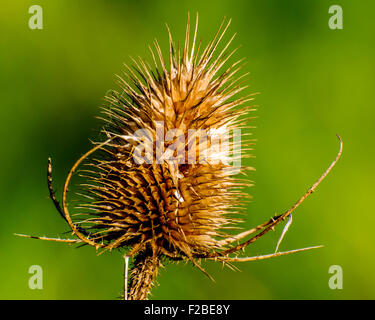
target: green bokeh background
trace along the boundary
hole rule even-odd
[[[107,1],[78,0],[74,1],[15,1],[7,0],[1,2],[0,19],[0,136],[2,148],[0,160],[1,194],[0,245],[0,299],[116,299],[122,290],[123,260],[119,252],[97,256],[94,248],[88,247],[78,249],[62,244],[14,237],[14,232],[36,235],[57,236],[68,229],[48,198],[45,173],[47,156],[53,157],[55,186],[61,191],[65,175],[76,159],[90,147],[89,138],[96,139],[101,123],[96,117],[108,89],[116,88],[114,75],[120,73],[124,63],[131,63],[129,55],[150,57],[147,46],[156,36],[164,49],[168,49],[165,22],[172,28],[175,40],[183,40],[187,13],[200,12],[199,36],[205,44],[216,31],[224,16],[233,18],[229,33],[238,32],[233,46],[242,45],[235,57],[247,57],[244,72],[250,72],[246,93],[260,92],[256,99],[258,107],[254,133],[257,143],[254,153],[257,157],[246,162],[257,169],[250,177],[256,184],[249,191],[254,197],[247,209],[245,227],[253,226],[290,207],[318,177],[336,155],[338,144],[335,134],[339,133],[344,141],[344,156],[325,181],[294,215],[294,221],[282,245],[282,250],[325,244],[323,249],[258,262],[239,264],[241,272],[234,272],[215,263],[204,263],[216,280],[214,284],[190,264],[167,265],[160,273],[159,284],[153,291],[153,299],[375,299],[374,211],[373,204],[374,159],[375,25],[373,19],[375,3],[371,1],[266,1],[262,0],[204,1]],[[248,256],[272,252],[281,231],[280,227],[246,250]],[[333,4],[340,4],[344,12],[344,30],[328,29],[328,7]],[[28,8],[35,3],[43,6],[44,30],[28,29]],[[29,290],[28,284],[30,265],[41,265],[44,272],[44,290]],[[330,265],[340,265],[343,269],[343,290],[331,290],[328,285]]]

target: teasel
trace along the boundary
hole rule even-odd
[[[190,22],[188,17],[184,47],[176,50],[168,26],[169,42],[169,58],[164,60],[161,48],[156,39],[150,50],[153,62],[153,67],[140,58],[133,61],[133,67],[126,66],[126,79],[118,77],[120,92],[113,91],[105,97],[107,102],[103,111],[106,124],[102,130],[105,136],[104,142],[98,142],[73,165],[67,177],[62,194],[62,207],[57,200],[52,185],[52,166],[49,158],[47,176],[50,196],[59,212],[77,239],[50,238],[21,235],[26,237],[68,243],[87,244],[95,247],[99,253],[119,249],[125,251],[125,269],[124,298],[134,300],[148,299],[159,269],[166,261],[189,261],[211,278],[201,265],[201,260],[213,260],[234,268],[232,263],[265,259],[321,247],[316,246],[282,252],[278,252],[278,248],[291,222],[292,213],[316,188],[340,158],[342,150],[342,144],[340,136],[340,149],[335,159],[319,179],[290,209],[251,229],[235,235],[229,234],[227,230],[238,227],[241,221],[238,216],[246,207],[247,192],[243,189],[250,186],[249,179],[240,176],[247,173],[252,168],[233,165],[234,157],[220,151],[222,141],[211,139],[204,144],[199,137],[190,135],[191,130],[208,132],[209,136],[218,132],[225,133],[229,154],[241,147],[241,158],[249,156],[247,148],[254,142],[242,139],[240,145],[234,140],[233,131],[247,128],[250,120],[249,114],[255,107],[246,105],[254,96],[237,97],[246,87],[241,83],[246,75],[239,75],[243,60],[227,65],[228,61],[237,50],[228,51],[234,35],[218,50],[230,23],[224,20],[211,42],[202,50],[197,42],[198,14],[192,38],[190,42]],[[238,253],[286,219],[290,218],[283,230],[274,253],[251,257],[237,257]],[[85,180],[78,207],[79,213],[72,216],[68,210],[67,193],[73,175],[82,164],[86,168],[79,171]],[[169,159],[159,157],[158,132],[164,136],[174,129],[181,133],[182,140],[175,134],[164,142],[164,150],[173,145],[182,152],[182,157]],[[152,149],[151,158],[141,163],[135,160],[135,153],[141,140],[148,140]],[[133,259],[133,265],[128,282],[128,259]],[[148,133],[142,137],[136,134],[140,129]],[[191,154],[194,158],[202,161],[189,162]]]

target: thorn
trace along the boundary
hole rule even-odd
[[[285,235],[289,228],[292,223],[292,214],[290,214],[289,217],[288,221],[284,227],[281,235],[278,241],[276,246],[275,253],[277,252],[280,245]]]

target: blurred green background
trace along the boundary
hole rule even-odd
[[[78,157],[90,148],[89,138],[96,139],[101,123],[96,117],[108,89],[116,88],[114,74],[120,74],[124,63],[131,63],[129,55],[150,57],[147,46],[157,37],[162,47],[167,50],[166,21],[172,30],[175,40],[183,41],[187,12],[200,14],[199,38],[208,43],[224,16],[233,18],[230,33],[239,33],[232,47],[242,45],[235,58],[247,57],[244,72],[251,72],[246,93],[260,92],[256,99],[258,107],[254,133],[257,143],[254,152],[257,157],[247,162],[258,169],[250,177],[257,183],[250,189],[253,199],[247,210],[245,226],[253,226],[290,207],[320,175],[336,155],[338,144],[335,134],[339,132],[344,142],[343,158],[319,188],[295,213],[293,223],[280,250],[323,244],[323,249],[257,262],[237,264],[242,272],[234,272],[215,263],[204,264],[217,281],[213,283],[190,264],[166,265],[158,279],[160,285],[153,290],[153,299],[375,299],[375,248],[373,196],[374,186],[374,150],[375,25],[373,19],[375,3],[370,1],[265,1],[261,0],[203,1],[91,1],[87,0],[67,1],[14,1],[6,0],[1,2],[0,19],[0,78],[1,116],[0,137],[3,147],[0,159],[1,184],[0,261],[0,299],[116,299],[122,291],[123,261],[119,252],[97,256],[94,248],[88,247],[77,249],[64,244],[15,237],[14,232],[35,235],[57,236],[68,229],[48,198],[46,183],[46,160],[49,155],[53,158],[55,186],[60,194],[66,173]],[[246,250],[247,256],[273,252],[282,226]],[[328,7],[333,4],[341,4],[344,14],[344,30],[328,29]],[[30,30],[28,26],[28,8],[35,4],[43,6],[44,30]],[[44,272],[44,290],[30,290],[28,285],[30,265],[41,265]],[[343,290],[331,290],[328,285],[330,265],[340,265],[343,269]]]

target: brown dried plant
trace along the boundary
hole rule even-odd
[[[201,266],[201,259],[218,261],[232,267],[232,263],[265,259],[321,247],[317,246],[282,252],[278,252],[279,245],[291,222],[291,214],[316,188],[336,163],[341,155],[342,145],[340,137],[340,150],[336,158],[314,185],[287,211],[256,227],[236,235],[230,235],[225,230],[232,228],[240,221],[237,217],[244,207],[247,196],[243,188],[249,185],[249,180],[233,174],[234,166],[222,161],[213,164],[208,162],[189,163],[187,150],[191,147],[195,148],[194,156],[200,157],[201,143],[188,135],[189,129],[222,130],[229,132],[234,129],[247,128],[249,120],[248,112],[255,109],[245,104],[253,99],[253,95],[234,99],[245,87],[240,82],[245,75],[238,76],[242,60],[235,62],[219,73],[236,50],[228,52],[228,48],[234,36],[217,52],[218,47],[231,22],[222,23],[213,39],[199,55],[201,43],[197,44],[198,14],[190,48],[190,24],[188,19],[184,49],[176,51],[169,28],[169,68],[164,59],[158,41],[154,41],[154,51],[150,46],[154,67],[141,59],[135,60],[133,69],[126,66],[128,81],[118,77],[121,92],[111,92],[106,98],[108,104],[104,109],[106,125],[103,130],[106,137],[104,142],[98,143],[74,164],[65,180],[61,207],[52,188],[51,161],[48,161],[48,185],[51,199],[77,239],[66,239],[25,236],[32,238],[68,243],[89,244],[102,252],[114,249],[125,249],[125,299],[147,299],[162,262],[166,260],[178,261],[182,260],[189,261],[210,277]],[[137,130],[147,128],[154,139],[157,134],[157,124],[161,120],[164,124],[164,133],[176,127],[186,138],[182,145],[185,162],[167,161],[156,163],[156,150],[152,153],[153,163],[136,164],[133,157],[138,143],[134,134]],[[290,219],[285,226],[274,253],[266,255],[250,257],[239,257],[235,255],[286,219]],[[88,181],[82,185],[85,192],[78,207],[81,211],[74,216],[68,212],[67,193],[73,174],[83,162],[88,166],[81,174]],[[128,282],[128,263],[130,257],[134,261]],[[166,142],[166,147],[176,143],[176,138]],[[242,141],[243,147],[251,145],[252,141]],[[230,138],[231,150],[238,147]],[[238,168],[243,173],[252,168],[242,167]],[[242,148],[242,157],[249,154]]]

